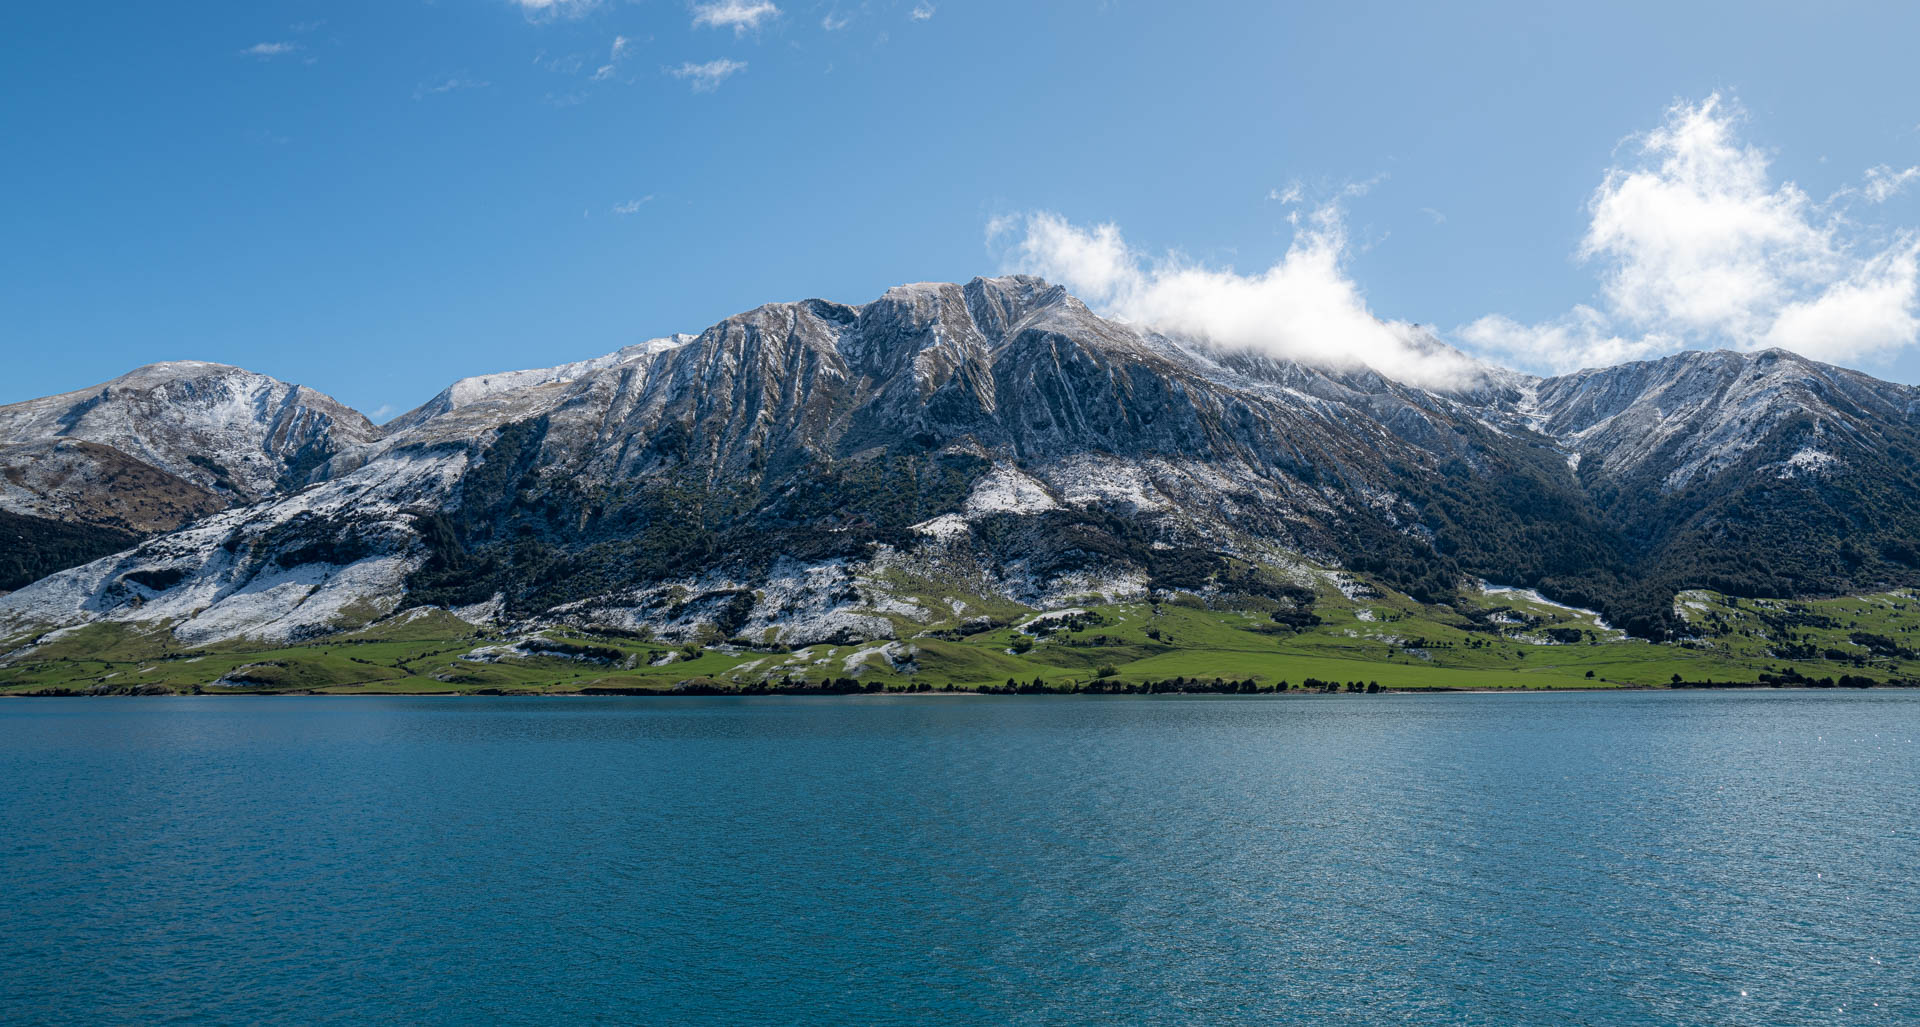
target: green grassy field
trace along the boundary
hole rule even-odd
[[[1212,602],[1188,596],[1169,602],[1095,605],[1045,615],[1003,602],[969,604],[965,617],[991,614],[993,627],[968,633],[962,617],[928,625],[893,616],[897,641],[793,649],[737,644],[686,646],[555,629],[505,635],[482,631],[439,610],[418,610],[293,647],[235,643],[183,649],[164,626],[98,625],[0,640],[0,693],[569,693],[595,689],[728,691],[762,685],[877,690],[1003,689],[1010,683],[1053,690],[1137,688],[1151,682],[1248,682],[1261,691],[1354,682],[1390,689],[1546,689],[1667,686],[1675,681],[1725,684],[1777,679],[1884,684],[1920,680],[1920,600],[1910,591],[1813,601],[1754,600],[1690,591],[1677,599],[1695,637],[1659,645],[1627,638],[1589,614],[1506,589],[1472,590],[1454,606],[1427,606],[1384,589],[1330,576],[1310,605],[1319,622],[1292,627],[1276,622],[1273,601]],[[925,596],[927,609],[949,608],[928,583],[902,580],[889,585]]]

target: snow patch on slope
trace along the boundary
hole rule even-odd
[[[1548,599],[1537,590],[1492,584],[1483,580],[1477,583],[1480,591],[1488,597],[1522,601],[1564,611],[1577,616],[1591,619],[1601,631],[1615,631],[1597,611],[1575,607]],[[1500,618],[1496,616],[1495,621],[1500,622]]]
[[[1030,514],[1056,509],[1060,506],[1039,481],[1008,464],[1001,463],[996,465],[974,485],[964,504],[964,514],[971,519],[998,512]]]
[[[450,492],[467,464],[465,453],[404,454],[270,503],[221,512],[178,532],[149,541],[136,548],[43,579],[0,599],[0,627],[99,622],[169,625],[182,642],[195,646],[240,638],[287,642],[327,633],[391,612],[402,596],[404,580],[426,557],[413,532],[412,511],[433,508]]]
[[[1802,476],[1829,473],[1843,464],[1840,460],[1831,454],[1812,447],[1804,447],[1774,467],[1777,478],[1784,480]]]

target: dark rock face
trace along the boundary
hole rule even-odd
[[[673,578],[720,573],[751,581],[779,561],[866,560],[878,545],[909,554],[939,547],[940,557],[996,576],[1137,575],[1149,586],[1203,588],[1226,566],[1225,555],[1283,551],[1359,565],[1427,598],[1444,598],[1465,573],[1537,580],[1541,546],[1608,560],[1617,546],[1548,442],[1492,426],[1474,403],[1409,388],[1368,372],[1331,373],[1283,361],[1199,351],[1097,317],[1057,287],[1020,277],[901,288],[860,309],[813,301],[771,305],[728,320],[672,351],[591,372],[494,430],[434,531],[434,554],[410,582],[416,597],[458,605],[502,591],[510,609],[524,616]],[[920,527],[946,514],[964,517],[964,539],[931,540]],[[1017,480],[1026,498],[998,496],[1000,478]],[[1483,529],[1498,533],[1490,547],[1470,536]]]

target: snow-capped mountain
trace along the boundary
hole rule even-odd
[[[200,362],[171,362],[146,366],[93,388],[0,407],[0,532],[14,543],[0,566],[0,590],[87,557],[113,552],[146,535],[171,530],[214,511],[269,499],[301,484],[314,469],[342,448],[376,439],[380,432],[357,412],[318,392],[234,367]]]
[[[92,388],[0,407],[0,508],[23,514],[115,523],[135,530],[173,526],[164,512],[126,510],[142,487],[153,488],[154,473],[176,480],[179,493],[198,492],[206,501],[190,504],[204,509],[265,498],[303,483],[310,472],[343,447],[376,439],[380,433],[365,417],[319,392],[231,366],[191,361],[151,364]],[[87,464],[98,469],[92,476],[107,480],[118,472],[139,475],[135,489],[109,488],[88,480]],[[52,457],[59,466],[43,466]]]
[[[235,435],[199,428],[136,435],[99,409],[230,409],[206,397],[246,373],[223,368],[142,392],[120,384],[0,410],[0,432],[110,447],[197,487],[262,497],[0,598],[0,625],[58,625],[102,618],[166,623],[184,639],[309,637],[428,603],[476,620],[553,620],[681,637],[704,631],[794,642],[889,635],[894,618],[927,619],[911,581],[960,582],[972,593],[1049,606],[1089,595],[1284,590],[1308,563],[1359,570],[1427,601],[1443,601],[1464,581],[1481,578],[1538,588],[1653,636],[1665,632],[1676,588],[1828,592],[1920,578],[1919,392],[1785,354],[1698,353],[1544,380],[1494,368],[1455,392],[1422,391],[1364,369],[1330,370],[1177,340],[1098,317],[1057,286],[1018,276],[900,287],[861,307],[816,300],[765,305],[708,328],[554,368],[465,379],[381,430],[317,394],[287,386]],[[227,484],[207,480],[209,452]],[[71,420],[88,434],[50,432]]]

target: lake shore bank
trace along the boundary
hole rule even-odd
[[[985,699],[1027,697],[1147,698],[1166,697],[1209,698],[1312,699],[1346,696],[1508,695],[1576,694],[1628,692],[1774,691],[1837,692],[1873,690],[1920,691],[1920,684],[1912,683],[1836,686],[1759,683],[1684,683],[1680,685],[1626,685],[1552,688],[1496,687],[1475,688],[1450,686],[1381,688],[1375,692],[1340,690],[1303,690],[1238,692],[1202,690],[1180,691],[1097,691],[1069,689],[1010,691],[964,689],[917,691],[841,691],[825,689],[698,689],[590,688],[571,690],[507,690],[487,689],[467,691],[212,689],[193,691],[111,689],[99,690],[49,689],[0,693],[0,699],[89,698],[144,698],[273,697],[488,698],[832,698],[836,699],[972,697]]]

